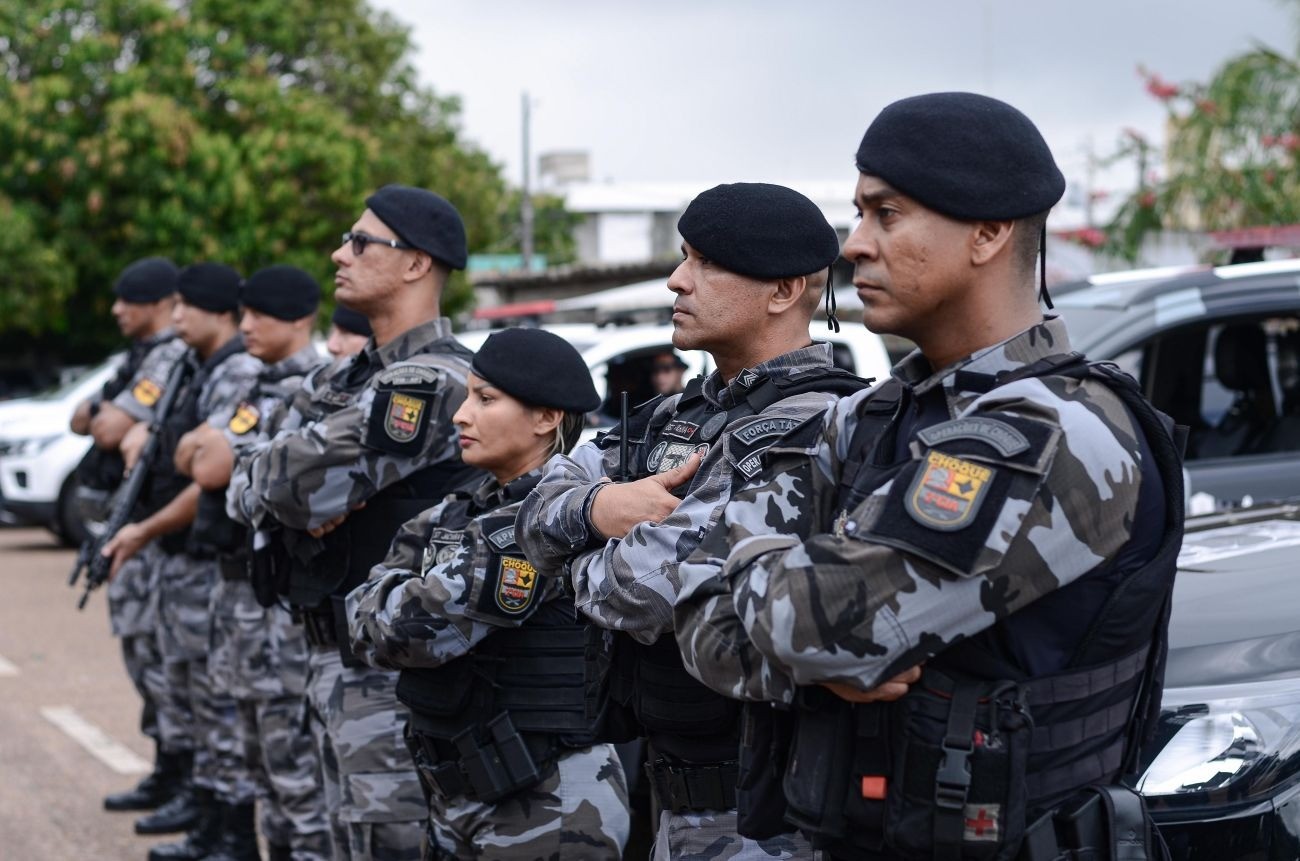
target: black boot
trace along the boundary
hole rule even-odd
[[[210,791],[205,789],[194,789],[194,795],[199,812],[198,820],[181,841],[157,846],[151,849],[148,854],[148,861],[198,861],[207,857],[216,844],[221,833],[222,821],[220,809]]]
[[[156,809],[175,795],[183,779],[185,772],[185,759],[182,755],[165,753],[159,748],[156,752],[153,771],[142,780],[132,789],[107,796],[102,803],[105,809],[111,811],[139,811]]]
[[[292,857],[292,847],[288,845],[270,843],[268,847],[269,852],[268,861],[291,861]]]
[[[245,804],[219,804],[222,812],[220,835],[216,843],[204,861],[262,861],[258,847],[254,819],[254,804],[250,802]]]
[[[191,782],[193,751],[188,751],[177,755],[180,774],[171,798],[157,808],[155,812],[138,820],[134,826],[135,833],[143,835],[177,833],[186,831],[196,824],[199,812],[194,797],[194,788]]]

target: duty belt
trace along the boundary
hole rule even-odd
[[[333,614],[329,610],[296,609],[295,613],[296,619],[303,627],[306,640],[311,646],[337,648],[340,641],[335,625]]]
[[[646,765],[646,771],[656,800],[661,808],[673,813],[708,810],[727,811],[737,806],[736,788],[738,765],[736,760],[705,764],[693,764],[654,755]]]
[[[419,731],[418,716],[413,714],[408,730],[417,770],[426,788],[446,801],[465,797],[485,803],[493,803],[537,784],[548,769],[538,761],[545,762],[545,756],[535,756],[526,738],[516,730],[508,714],[503,712],[486,725],[489,737],[487,743],[479,743],[471,726],[448,741]]]
[[[250,581],[250,575],[247,558],[243,556],[231,557],[222,555],[219,561],[219,571],[222,579],[228,581]]]

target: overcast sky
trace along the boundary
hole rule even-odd
[[[1100,155],[1111,150],[1127,126],[1161,139],[1164,108],[1145,92],[1135,67],[1141,64],[1173,81],[1204,80],[1223,60],[1261,41],[1294,56],[1296,3],[1277,0],[1097,0],[1082,3],[1045,0],[944,0],[888,3],[871,0],[664,0],[634,3],[609,0],[370,0],[415,28],[416,64],[426,85],[462,97],[464,134],[505,165],[512,183],[520,179],[520,92],[527,89],[533,98],[533,152],[576,148],[590,152],[594,179],[706,182],[852,179],[852,153],[869,120],[894,98],[930,91],[962,88],[1011,101],[1038,123],[1066,172],[1077,174],[1089,138]]]

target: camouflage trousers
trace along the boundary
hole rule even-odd
[[[328,861],[331,857],[329,827],[315,743],[306,722],[307,706],[303,696],[288,696],[272,699],[238,700],[244,755],[259,790],[259,828],[269,844],[289,848],[292,861]]]
[[[143,701],[140,728],[142,733],[156,742],[160,742],[156,702],[150,691],[148,675],[162,676],[163,670],[162,659],[158,650],[155,635],[151,632],[146,634],[122,636],[120,640],[124,663],[129,677]]]
[[[421,856],[420,844],[428,809],[403,734],[407,711],[398,703],[395,693],[397,673],[365,667],[344,667],[337,648],[315,647],[310,652],[307,697],[313,720],[336,861],[371,859],[378,861],[417,861]]]
[[[106,586],[106,595],[111,630],[114,636],[123,637],[138,635],[154,636],[157,625],[158,583],[166,556],[152,541],[123,564],[118,573]]]
[[[207,661],[210,622],[209,599],[217,578],[215,560],[197,560],[183,554],[163,554],[159,583],[157,642],[163,663],[165,686],[154,692],[157,704],[159,728],[165,751],[187,750],[183,740],[190,739],[194,754],[193,778],[196,784],[214,791],[222,801],[242,804],[255,798],[255,787],[244,764],[238,714],[234,699],[214,687]]]
[[[265,608],[260,605],[248,579],[222,579],[218,581],[212,593],[209,659],[216,685],[240,700],[264,700],[304,696],[306,688],[308,648],[302,627],[294,623],[289,612],[280,606]]]
[[[819,855],[802,835],[795,832],[759,841],[737,835],[737,810],[677,814],[661,811],[653,854],[654,861],[682,860],[699,861],[729,861],[733,859],[771,861],[775,859],[816,859]]]
[[[517,859],[521,861],[575,859],[620,859],[628,837],[631,816],[624,770],[612,745],[598,745],[562,756],[550,774],[533,787],[493,805],[461,798],[446,800],[434,792],[431,796],[426,861],[459,861],[463,859]]]

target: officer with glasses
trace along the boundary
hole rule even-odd
[[[334,253],[336,299],[367,317],[373,333],[363,350],[314,386],[295,395],[276,436],[240,455],[227,501],[232,514],[265,538],[255,550],[255,565],[266,565],[302,623],[311,647],[306,691],[321,759],[335,858],[418,859],[427,807],[402,735],[405,716],[395,697],[396,673],[366,667],[350,653],[343,600],[384,556],[400,525],[481,475],[461,462],[452,416],[464,400],[472,353],[452,337],[450,320],[440,316],[440,298],[452,269],[464,269],[467,257],[465,228],[457,210],[443,198],[423,189],[389,185],[367,198],[365,210]]]

